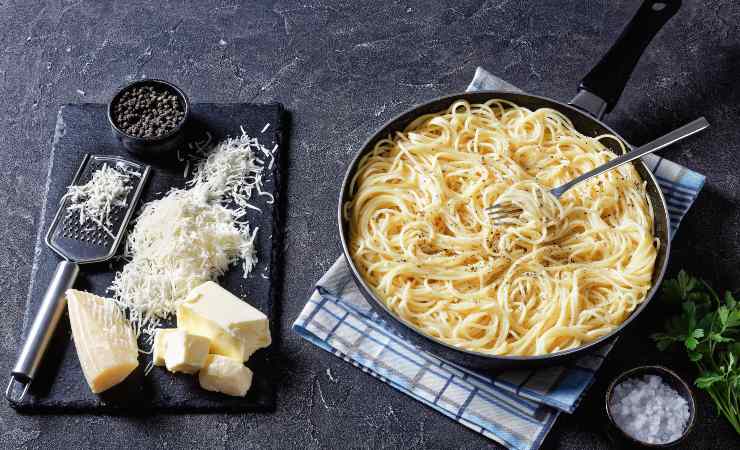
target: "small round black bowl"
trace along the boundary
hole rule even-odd
[[[155,79],[143,79],[128,84],[117,92],[108,104],[107,114],[108,120],[114,135],[127,151],[138,156],[157,158],[167,155],[183,145],[185,138],[184,129],[190,115],[190,106],[189,99],[181,89],[166,81]],[[177,97],[182,103],[184,110],[183,118],[174,129],[161,136],[151,137],[139,137],[128,134],[117,125],[113,118],[113,106],[124,92],[138,87],[151,86],[168,91]]]
[[[639,366],[622,373],[613,380],[607,388],[605,396],[605,403],[606,413],[612,427],[617,433],[617,438],[623,443],[631,447],[646,448],[665,448],[674,446],[683,441],[690,433],[694,425],[696,413],[696,409],[693,394],[689,386],[674,372],[662,366]],[[637,440],[628,434],[619,427],[612,416],[610,408],[610,403],[614,387],[629,378],[640,377],[646,375],[657,375],[687,401],[689,409],[689,419],[683,434],[677,439],[668,443],[658,444],[649,443]]]

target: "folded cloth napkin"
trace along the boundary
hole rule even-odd
[[[355,285],[344,259],[340,257],[318,282],[308,302],[293,325],[293,329],[308,341],[341,358],[382,381],[468,427],[510,448],[527,450],[538,448],[560,412],[572,413],[613,344],[606,345],[568,365],[535,370],[510,371],[493,375],[456,366],[420,349],[399,335],[372,310]],[[655,174],[667,199],[673,233],[695,199],[704,182],[703,176],[657,156],[649,155],[644,160]],[[513,86],[479,68],[467,90],[518,90]]]

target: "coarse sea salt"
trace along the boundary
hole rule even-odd
[[[657,375],[646,375],[642,377],[629,378],[614,387],[609,404],[611,414],[616,424],[626,433],[638,441],[654,444],[663,444],[672,442],[680,438],[686,428],[690,415],[688,402]]]

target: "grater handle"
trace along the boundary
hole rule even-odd
[[[20,402],[36,374],[48,345],[52,337],[65,308],[66,302],[65,292],[73,285],[79,272],[79,266],[75,263],[63,260],[58,265],[45,294],[15,365],[11,373],[11,379],[5,394],[7,399],[13,402]],[[23,388],[20,397],[15,397],[15,383],[19,383]]]

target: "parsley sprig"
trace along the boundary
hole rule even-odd
[[[695,363],[699,370],[699,377],[693,382],[697,387],[707,392],[714,401],[720,413],[724,415],[736,431],[740,435],[740,304],[728,290],[722,298],[705,282],[682,271],[677,278],[665,281],[662,288],[662,298],[669,303],[680,304],[682,310],[680,314],[671,318],[665,323],[665,333],[656,333],[651,336],[659,350],[663,351],[674,344],[681,344],[685,350],[689,359]]]

